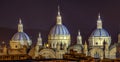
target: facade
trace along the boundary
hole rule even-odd
[[[86,40],[83,45],[82,40],[82,36],[80,35],[80,31],[78,31],[77,42],[78,43],[74,45],[70,45],[71,41],[70,43],[70,34],[66,27],[62,24],[62,21],[59,9],[58,11],[57,22],[56,24],[51,30],[48,36],[48,43],[46,48],[45,45],[41,48],[42,47],[36,48],[35,46],[35,49],[40,49],[39,50],[37,55],[41,55],[47,58],[53,58],[62,59],[64,54],[66,53],[70,53],[71,50],[78,52],[76,53],[85,54],[87,56],[91,56],[91,57],[103,59],[104,58],[114,59],[118,57],[116,57],[117,53],[116,55],[117,50],[117,46],[116,44],[112,45],[111,42],[111,37],[107,31],[102,27],[102,21],[100,17],[100,13],[98,16],[97,24],[97,28],[93,31],[88,40],[89,45],[88,45]],[[37,50],[33,50],[35,51]]]
[[[56,24],[57,25],[53,26],[49,33],[48,38],[48,42],[47,44],[43,44],[42,40],[41,33],[39,33],[38,38],[38,39],[35,46],[33,47],[31,47],[32,43],[31,39],[29,37],[23,30],[23,25],[21,21],[21,19],[19,19],[18,30],[18,31],[12,38],[9,43],[10,47],[8,47],[3,41],[2,44],[0,46],[0,58],[3,55],[7,55],[8,58],[9,54],[11,56],[18,55],[19,58],[19,55],[28,55],[34,59],[38,58],[38,59],[42,58],[47,59],[63,59],[63,55],[67,53],[70,53],[71,50],[76,52],[78,54],[85,54],[85,56],[90,56],[95,58],[99,58],[101,59],[106,58],[113,59],[120,58],[120,33],[118,36],[118,43],[113,45],[112,43],[111,45],[111,37],[109,33],[102,27],[102,21],[100,17],[100,13],[98,16],[97,24],[97,28],[92,32],[88,40],[88,44],[87,41],[83,42],[82,39],[82,35],[81,37],[80,31],[78,31],[77,42],[75,45],[71,45],[71,36],[68,29],[67,29],[65,25],[62,24],[62,18],[60,14],[60,10],[58,5],[58,14],[56,18],[57,19]],[[72,57],[71,55],[70,57]]]

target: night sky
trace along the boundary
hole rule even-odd
[[[24,30],[29,36],[35,44],[38,36],[38,32],[41,32],[42,36],[44,42],[47,42],[47,37],[50,30],[56,23],[57,9],[58,3],[59,3],[62,19],[63,23],[68,29],[70,33],[72,38],[72,42],[75,42],[78,30],[80,30],[81,34],[83,38],[83,43],[85,40],[88,41],[88,38],[94,29],[96,29],[96,23],[98,15],[98,13],[100,13],[103,24],[104,29],[106,29],[109,33],[112,38],[112,42],[117,42],[117,36],[120,30],[120,0],[63,0],[59,1],[55,0],[0,0],[0,41],[3,41],[8,42],[17,31],[17,29],[18,19],[21,18],[24,26]]]

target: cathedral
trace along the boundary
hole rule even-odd
[[[38,38],[36,43],[35,46],[32,47],[32,41],[26,33],[24,32],[23,27],[22,21],[23,20],[19,19],[18,28],[18,32],[14,34],[10,41],[9,42],[9,46],[7,46],[5,42],[2,42],[1,46],[0,44],[0,56],[5,55],[11,55],[22,54],[26,54],[32,57],[32,59],[35,59],[41,57],[41,56],[47,59],[63,59],[63,54],[68,53],[70,53],[70,50],[76,51],[77,53],[81,53],[87,55],[85,56],[90,56],[96,58],[102,59],[104,58],[115,59],[120,57],[119,44],[120,46],[120,33],[118,36],[118,43],[112,44],[110,43],[112,43],[110,34],[103,28],[102,24],[102,20],[99,13],[97,22],[96,27],[96,28],[91,34],[89,37],[88,41],[82,41],[82,37],[80,33],[80,31],[78,31],[77,39],[77,43],[73,45],[71,45],[72,41],[71,40],[71,36],[72,36],[69,32],[67,28],[63,23],[61,14],[60,13],[60,9],[58,5],[58,13],[56,19],[56,23],[51,29],[48,36],[48,42],[43,44],[42,40],[41,33],[38,34]]]

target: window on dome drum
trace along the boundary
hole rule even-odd
[[[15,47],[17,48],[17,44]]]
[[[96,45],[98,45],[98,42],[96,42]]]
[[[60,46],[60,50],[63,50],[63,46],[61,42]]]

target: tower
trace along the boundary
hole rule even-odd
[[[2,44],[3,48],[2,46],[3,50],[3,55],[7,55],[8,54],[7,51],[7,46],[5,42],[3,40]]]
[[[37,42],[35,48],[35,53],[34,51],[35,57],[34,58],[38,57],[39,55],[39,50],[41,46],[42,48],[42,42],[41,33],[39,33],[38,36]]]
[[[104,46],[103,51],[104,53],[103,54],[104,58],[110,58],[110,55],[109,46],[104,40],[103,44],[103,48]],[[113,54],[114,54],[114,53],[113,52]]]
[[[82,42],[82,37],[80,33],[80,31],[78,31],[78,34],[76,40],[77,38],[77,43],[73,45],[68,48],[68,54],[72,49],[72,51],[76,51],[78,53],[84,53],[82,52],[86,51],[86,45],[83,45]],[[84,48],[85,48],[85,49],[84,50]]]
[[[109,58],[109,46],[105,41],[105,51],[104,49],[105,53],[105,58]]]
[[[88,54],[88,49],[87,42],[85,40],[84,49],[84,55],[85,53],[87,57]]]
[[[82,38],[80,32],[81,31],[78,31],[77,42],[77,44],[82,44]]]
[[[37,40],[37,45],[42,46],[42,41],[41,34],[40,32]]]

